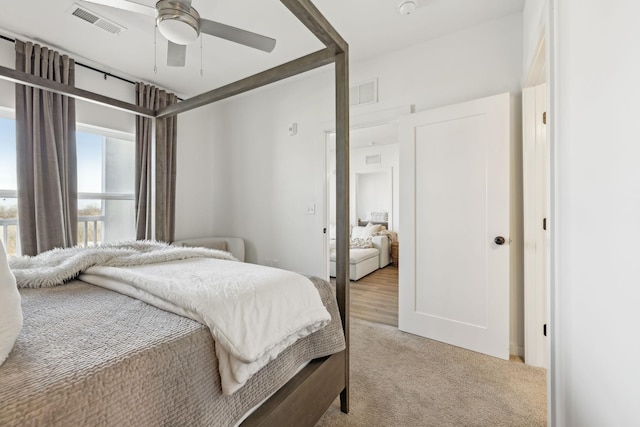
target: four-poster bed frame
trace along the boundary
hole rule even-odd
[[[279,0],[327,47],[318,51],[249,77],[204,93],[157,111],[144,108],[125,102],[0,66],[0,78],[41,89],[46,90],[155,119],[160,119],[176,115],[331,63],[335,63],[336,139],[336,227],[337,231],[336,250],[336,295],[346,342],[346,350],[328,357],[312,361],[300,372],[248,417],[242,424],[247,426],[290,425],[294,426],[313,425],[340,394],[341,410],[347,414],[349,407],[349,287],[348,255],[349,247],[349,98],[348,45],[310,0]]]

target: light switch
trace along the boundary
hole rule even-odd
[[[315,215],[316,209],[315,203],[312,203],[307,205],[306,214],[309,215]]]

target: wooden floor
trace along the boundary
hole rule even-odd
[[[397,327],[398,325],[398,268],[389,265],[370,274],[358,280],[350,282],[350,310],[351,316],[365,320]],[[336,279],[331,279],[334,284]]]

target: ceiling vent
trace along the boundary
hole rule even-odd
[[[356,86],[350,87],[350,106],[356,106],[375,103],[378,102],[378,83],[376,79],[360,84]]]
[[[74,3],[68,11],[71,15],[80,19],[114,35],[119,35],[122,31],[126,30],[126,28],[87,9],[79,5]]]

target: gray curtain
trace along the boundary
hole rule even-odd
[[[75,245],[77,240],[77,174],[75,120],[75,100],[66,96],[22,85],[16,84],[16,131],[17,177],[19,228],[22,251],[23,255],[34,255],[56,247],[70,247]],[[75,84],[75,67],[73,59],[45,47],[16,40],[16,70],[72,86]]]
[[[152,201],[152,165],[155,160],[155,240],[171,242],[175,239],[175,206],[177,121],[176,116],[156,121],[155,138],[155,159],[152,158],[153,130],[153,119],[137,116],[136,124],[136,239],[149,239],[153,236],[151,219],[153,210]],[[141,83],[136,83],[136,95],[137,105],[157,110],[177,102],[177,96],[152,86]]]

